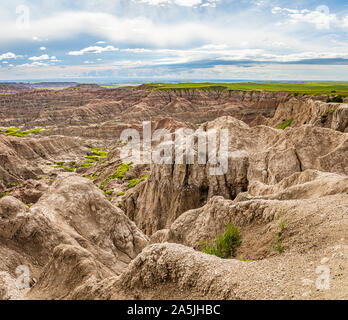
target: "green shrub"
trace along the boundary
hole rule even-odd
[[[294,119],[293,118],[288,120],[287,120],[283,122],[280,126],[277,127],[277,129],[284,130],[291,125]]]
[[[125,192],[121,192],[116,195],[119,196],[117,197],[122,196],[126,193]]]
[[[100,157],[107,157],[107,154],[109,154],[105,151],[101,150],[98,148],[93,148],[89,149],[93,152],[93,155]]]
[[[82,163],[80,167],[79,166],[79,170],[81,168],[87,168],[92,166],[94,164],[91,162],[86,162]]]
[[[246,262],[250,262],[251,260],[247,258],[245,258],[241,256],[239,259],[241,261]]]
[[[146,175],[140,179],[133,179],[129,181],[128,185],[128,189],[134,188],[137,184],[147,179],[150,175],[151,174],[148,174]]]
[[[117,178],[119,179],[123,179],[124,175],[131,169],[130,166],[132,163],[128,164],[124,164],[119,167],[118,168],[116,172],[112,175],[108,177],[105,181],[101,183],[101,187],[103,187],[112,180]]]
[[[23,127],[15,127],[13,128],[1,129],[0,132],[4,134],[6,136],[24,137],[28,134],[33,133],[40,133],[49,130],[49,129],[45,127],[41,127],[25,131],[22,131]]]
[[[342,97],[343,96],[339,95],[332,98],[329,98],[327,99],[327,103],[333,102],[334,103],[342,103],[344,102]]]
[[[278,239],[276,246],[276,250],[277,250],[279,254],[283,253],[284,249],[283,250],[282,240],[280,239]]]
[[[224,235],[220,234],[218,235],[216,240],[213,245],[209,245],[206,240],[200,243],[202,251],[205,253],[226,259],[234,257],[236,249],[241,245],[241,236],[237,227],[229,223],[226,228]]]
[[[0,199],[7,196],[9,193],[7,192],[0,192]]]
[[[63,169],[68,172],[74,172],[75,170],[75,168],[66,166],[64,164],[66,163],[63,161],[58,161],[60,162],[55,162],[56,165],[52,167],[55,168],[59,168]]]
[[[283,253],[284,250],[283,245],[283,234],[286,227],[286,221],[283,217],[283,209],[281,209],[280,212],[280,218],[278,222],[279,228],[280,229],[279,231],[275,233],[275,240],[276,244],[275,245],[275,249],[279,254]]]
[[[324,114],[321,115],[321,121],[323,124],[326,123],[327,119],[329,115],[330,114],[335,112],[337,110],[333,109],[331,109],[327,110]]]
[[[105,196],[111,196],[112,195],[114,191],[112,190],[108,190],[110,191],[106,191],[104,192]]]
[[[91,156],[86,156],[85,159],[90,161],[87,162],[97,162],[99,161],[99,157],[94,155],[89,155]]]

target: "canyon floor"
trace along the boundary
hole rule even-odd
[[[77,85],[59,90],[37,89],[21,84],[0,86],[0,300],[37,299],[228,299],[348,299],[348,110],[347,97],[338,103],[326,95],[315,96],[285,92],[222,90],[218,87],[203,89],[168,88],[161,90],[145,85],[135,87],[103,88],[96,85]],[[163,128],[171,138],[178,129],[192,130],[194,136],[212,130],[228,130],[228,166],[223,175],[211,175],[214,165],[198,163],[199,150],[193,146],[194,161],[190,164],[125,163],[121,159],[122,148],[127,145],[119,137],[125,129],[137,129],[142,139],[144,121],[150,121],[152,133]],[[229,222],[239,228],[242,241],[232,259],[222,259],[202,252],[201,241],[213,243],[219,234],[223,234]],[[28,287],[19,287],[28,275]],[[155,141],[149,150],[159,145]]]

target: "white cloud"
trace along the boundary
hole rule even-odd
[[[35,61],[48,60],[50,59],[49,55],[45,54],[40,56],[35,56],[28,58],[28,60]]]
[[[343,19],[342,24],[343,22],[343,27],[344,27],[348,28],[348,15],[346,15]]]
[[[331,24],[339,25],[341,23],[336,14],[330,13],[330,9],[326,6],[322,5],[324,6],[319,6],[314,10],[303,9],[303,10],[292,9],[276,7],[272,8],[271,12],[274,14],[282,14],[288,17],[288,22],[293,24],[300,23],[305,23],[314,24],[319,29],[329,29]]]
[[[104,41],[100,41],[96,42],[96,44],[106,44],[106,42]]]
[[[145,3],[151,5],[158,5],[175,4],[181,6],[191,7],[202,3],[202,0],[138,0],[138,2],[143,3]]]
[[[35,56],[28,58],[28,60],[35,61],[40,61],[47,60],[58,61],[56,57],[57,56],[52,56],[50,57],[49,55],[45,54],[40,56]]]
[[[174,5],[186,7],[193,7],[197,6],[208,7],[215,7],[217,2],[221,1],[219,0],[137,0],[137,2],[155,6],[159,5],[160,6],[170,5]]]
[[[141,48],[131,48],[133,49],[126,48],[128,49],[123,49],[119,50],[122,52],[135,53],[148,53],[154,51],[152,50]]]
[[[44,51],[48,48],[44,47],[40,47],[41,52],[42,51]]]
[[[1,54],[0,56],[0,60],[9,59],[15,59],[19,57],[15,54],[11,52],[9,52],[7,53]]]
[[[217,23],[213,20],[180,20],[170,23],[166,21],[162,23],[145,17],[118,17],[107,13],[89,12],[80,12],[76,11],[61,13],[44,19],[31,21],[31,29],[18,32],[10,22],[0,20],[0,30],[5,29],[10,31],[0,34],[0,42],[25,40],[33,34],[37,34],[42,39],[50,38],[50,40],[67,41],[78,37],[82,34],[92,37],[98,37],[129,46],[171,48],[189,46],[193,43],[210,43],[213,38],[216,43],[225,43],[232,44],[238,48],[246,39],[256,47],[263,47],[263,38],[271,38],[278,42],[291,43],[296,49],[301,41],[297,38],[290,37],[284,32],[275,31],[274,26],[261,25],[256,29],[252,22],[240,28],[241,24],[246,18],[240,16],[226,24]],[[71,55],[81,55],[86,52],[80,51],[71,51]]]
[[[71,51],[67,54],[69,55],[76,56],[85,55],[83,54],[88,53],[99,54],[105,52],[119,51],[119,49],[112,46],[101,47],[99,46],[92,46],[83,49],[79,51]]]
[[[49,65],[50,64],[39,62],[35,62],[31,63],[28,63],[16,66],[18,68],[22,68],[22,67],[26,68],[41,67],[48,67]]]

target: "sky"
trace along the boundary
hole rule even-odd
[[[1,0],[0,15],[0,80],[53,79],[145,79],[154,80],[169,79],[178,80],[203,79],[274,80],[315,80],[348,81],[348,0],[325,1],[297,0],[290,1],[276,0],[108,0]]]

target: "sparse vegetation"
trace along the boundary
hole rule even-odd
[[[63,169],[68,172],[74,172],[75,170],[75,168],[70,166],[71,167],[65,166],[65,162],[63,161],[58,161],[60,162],[55,162],[55,166],[54,164],[53,168],[58,168],[56,169],[60,168]]]
[[[240,261],[247,262],[251,261],[251,259],[245,258],[241,256],[239,259]]]
[[[10,193],[6,191],[4,192],[0,192],[0,199],[7,196],[7,195]]]
[[[200,244],[203,252],[207,254],[214,255],[218,257],[226,259],[234,257],[236,249],[240,246],[242,242],[238,227],[235,226],[230,223],[226,226],[226,230],[224,234],[225,235],[219,234],[216,240],[213,245],[209,245],[208,242],[203,240]]]
[[[23,127],[14,127],[10,128],[0,128],[0,133],[1,133],[6,136],[10,136],[19,137],[21,138],[26,136],[26,135],[34,133],[40,133],[49,130],[49,129],[45,127],[41,127],[29,130],[23,130],[22,131]]]
[[[283,217],[283,209],[281,209],[280,213],[280,217],[278,223],[279,227],[279,231],[275,233],[275,240],[276,244],[275,245],[275,249],[279,254],[283,253],[284,249],[283,246],[283,234],[286,227],[286,221]]]
[[[133,179],[129,181],[128,187],[129,189],[133,188],[139,183],[147,179],[148,177],[149,179],[150,174],[146,174],[145,176],[140,179]]]
[[[284,130],[288,127],[291,126],[292,123],[294,119],[293,118],[288,120],[287,120],[283,122],[280,126],[277,127],[277,129]]]
[[[112,195],[114,191],[112,190],[108,190],[110,191],[106,191],[104,192],[105,196],[111,196]]]
[[[94,153],[92,154],[98,157],[107,157],[108,153],[107,151],[101,150],[98,148],[91,148],[91,151]]]
[[[108,177],[105,181],[101,183],[100,188],[102,190],[104,189],[105,185],[111,181],[111,180],[116,179],[123,179],[124,176],[131,168],[132,163],[128,163],[130,164],[123,164],[119,167],[118,168],[114,174]]]
[[[330,114],[335,112],[337,110],[333,109],[330,109],[328,110],[323,114],[320,116],[321,120],[322,123],[325,124],[329,115]]]
[[[344,102],[342,97],[343,96],[339,95],[332,98],[328,98],[327,100],[327,103],[342,103]]]
[[[85,158],[86,160],[80,165],[79,169],[82,168],[86,168],[90,167],[95,163],[101,160],[99,159],[102,158],[106,158],[108,153],[107,152],[107,151],[100,150],[99,148],[90,148],[92,154],[86,156]]]

